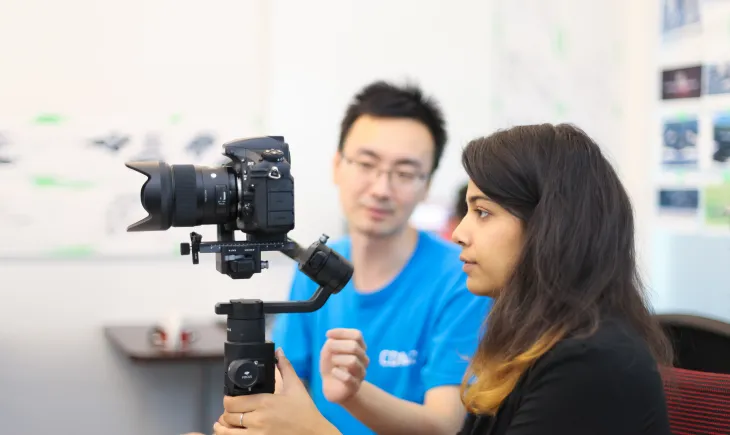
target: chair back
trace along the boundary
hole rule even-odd
[[[730,374],[730,324],[719,320],[694,315],[680,314],[663,314],[656,317],[672,343],[675,354],[675,367],[704,372]]]
[[[730,435],[730,375],[709,373],[677,368],[668,368],[664,370],[665,388],[671,432],[674,435]]]

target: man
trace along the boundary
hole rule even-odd
[[[342,120],[339,144],[333,163],[334,179],[347,222],[348,236],[329,245],[353,263],[354,273],[350,283],[315,313],[279,315],[274,328],[274,342],[285,351],[299,377],[308,382],[311,394],[321,413],[345,435],[380,433],[454,434],[460,429],[464,414],[460,400],[459,387],[491,301],[472,296],[466,288],[457,246],[409,226],[408,221],[416,205],[426,198],[432,175],[438,167],[446,142],[443,116],[436,103],[425,97],[416,86],[399,87],[383,82],[375,82],[365,87],[354,99]],[[317,285],[298,271],[293,280],[290,296],[292,300],[309,299]]]

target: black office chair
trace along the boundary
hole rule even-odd
[[[681,314],[665,314],[656,316],[673,345],[675,353],[675,367],[683,369],[712,373],[730,374],[730,323],[695,315]]]

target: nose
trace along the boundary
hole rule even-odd
[[[389,198],[392,194],[392,185],[391,185],[389,173],[385,171],[381,171],[375,175],[375,177],[370,186],[370,192],[375,196],[379,198]]]
[[[462,246],[468,246],[468,239],[467,234],[464,223],[466,218],[462,218],[462,219],[454,229],[451,236],[452,241]]]

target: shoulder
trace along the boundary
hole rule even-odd
[[[460,256],[460,247],[456,244],[445,239],[434,233],[421,230],[419,233],[419,248],[425,256],[429,257],[433,261],[441,265],[460,265],[459,254]]]
[[[465,290],[466,276],[462,269],[462,263],[459,257],[460,253],[460,249],[457,245],[446,240],[435,234],[427,232],[421,231],[419,235],[418,260],[416,266],[415,275],[420,279],[425,279],[428,283],[432,283],[434,287],[438,287],[440,292],[455,287]]]
[[[628,391],[638,400],[648,400],[658,398],[657,394],[664,390],[658,366],[645,343],[625,324],[619,321],[607,320],[602,322],[598,329],[589,336],[568,338],[561,341],[530,369],[526,380],[528,385],[543,384],[551,384],[569,394],[583,393],[616,399],[625,398]]]
[[[558,343],[530,368],[508,399],[499,415],[504,416],[502,425],[519,426],[525,430],[519,433],[546,433],[611,435],[618,434],[664,434],[668,433],[667,410],[663,384],[658,365],[651,356],[648,348],[629,327],[619,322],[607,321],[601,324],[596,332],[589,336],[568,338]]]

